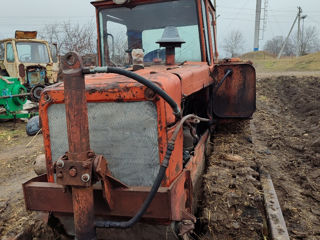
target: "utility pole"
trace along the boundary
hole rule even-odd
[[[262,37],[259,39],[262,40],[264,39],[264,34],[266,30],[267,26],[268,12],[268,0],[264,0],[263,16],[263,25],[261,31],[262,29]]]
[[[298,12],[296,18],[295,18],[290,30],[285,40],[279,53],[277,57],[277,59],[281,59],[280,58],[286,45],[288,40],[291,33],[298,18],[300,18],[301,12],[299,11],[302,11],[300,7],[298,7]]]
[[[306,47],[302,45],[304,45],[304,21],[307,16],[308,15],[303,15],[302,17],[301,15],[301,19],[303,20],[302,26],[301,37],[300,52],[300,57],[303,53],[304,55],[305,48]]]
[[[302,11],[301,7],[298,7],[298,26],[297,41],[297,52],[296,57],[300,56],[301,54],[301,29],[300,25],[301,19],[301,15]]]
[[[256,10],[255,25],[254,42],[254,51],[258,51],[259,49],[259,37],[260,29],[261,13],[261,0],[256,0]]]

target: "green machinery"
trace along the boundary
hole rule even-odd
[[[25,118],[29,118],[37,114],[35,113],[21,113],[23,106],[27,101],[28,96],[30,96],[30,93],[28,93],[26,88],[21,84],[18,78],[6,77],[0,76],[0,110],[1,108],[5,109],[0,114],[0,119],[10,119]]]

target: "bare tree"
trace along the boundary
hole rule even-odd
[[[283,36],[277,36],[267,41],[264,47],[264,50],[275,55],[279,54],[285,39]],[[288,42],[287,42],[283,52],[284,57],[285,56],[290,56],[294,55],[295,51],[294,45],[290,39],[288,39]]]
[[[123,66],[129,60],[127,59],[128,53],[125,51],[128,50],[128,44],[127,37],[122,34],[124,33],[120,33],[116,35],[115,34],[114,39],[108,39],[108,43],[110,51],[111,56],[111,61],[117,65]]]
[[[239,31],[237,31],[233,30],[224,40],[224,42],[223,47],[225,51],[231,55],[231,57],[233,57],[238,56],[241,51],[243,50],[243,46],[245,42],[244,39],[243,34]]]
[[[39,36],[41,39],[45,39],[50,44],[56,43],[58,52],[59,53],[61,52],[62,42],[63,35],[61,33],[60,29],[60,24],[51,24],[47,25],[40,31]]]
[[[313,26],[306,27],[301,36],[300,44],[299,48],[297,47],[298,45],[297,33],[295,33],[292,37],[292,41],[296,49],[296,52],[298,48],[298,50],[300,55],[305,55],[310,53],[315,52],[320,50],[320,44],[319,33],[318,29],[314,26]]]
[[[64,54],[70,51],[77,51],[81,55],[91,54],[96,52],[96,40],[95,27],[93,23],[89,23],[84,25],[76,24],[72,24],[69,22],[65,22],[63,23],[46,25],[40,33],[40,37],[46,40],[50,43],[57,43],[58,51],[60,55]]]

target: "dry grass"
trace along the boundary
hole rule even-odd
[[[25,123],[20,123],[15,124],[12,122],[0,122],[0,142],[1,144],[0,149],[5,145],[14,144],[16,140],[20,138],[22,136],[26,136],[25,127]]]
[[[299,57],[292,56],[294,57],[283,57],[280,59],[278,59],[273,55],[266,52],[260,51],[258,52],[253,52],[247,53],[241,56],[242,59],[252,61],[257,71],[264,72],[274,72],[297,71],[320,71],[320,52],[314,53]]]

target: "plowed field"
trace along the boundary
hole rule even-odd
[[[264,239],[267,235],[263,210],[261,188],[259,180],[259,169],[265,169],[270,173],[277,193],[291,239],[296,240],[300,239],[313,240],[320,239],[320,77],[300,73],[295,75],[277,76],[270,74],[265,74],[257,79],[257,110],[251,121],[227,126],[218,126],[217,131],[212,138],[214,150],[208,161],[208,167],[204,176],[203,193],[200,212],[201,229],[197,234],[200,239]],[[0,124],[0,240],[11,239],[18,235],[17,239],[36,240],[65,239],[37,220],[37,214],[25,211],[21,184],[35,175],[32,169],[32,162],[36,156],[43,152],[42,135],[36,136],[32,143],[26,146],[31,141],[32,137],[27,137],[24,131],[25,123],[17,123],[8,122]]]

